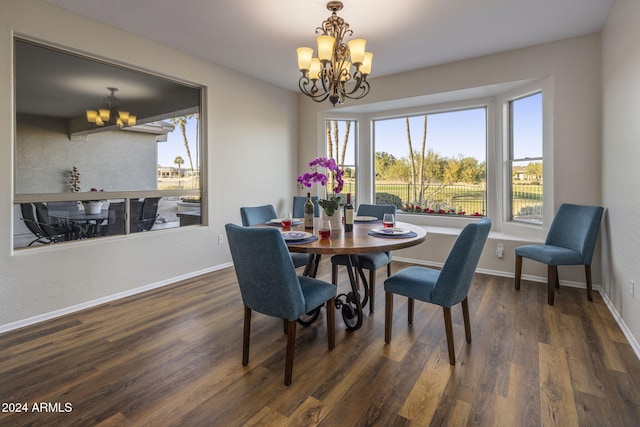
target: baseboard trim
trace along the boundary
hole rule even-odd
[[[605,303],[612,314],[614,318],[620,327],[623,333],[629,342],[637,357],[640,359],[640,346],[636,339],[631,332],[620,315],[615,308],[613,304],[606,293],[601,290],[600,293]]]
[[[230,262],[200,270],[142,286],[118,293],[64,308],[3,325],[0,325],[0,334],[25,327],[41,322],[76,312],[144,292],[165,286],[200,275],[223,269],[234,265]]]

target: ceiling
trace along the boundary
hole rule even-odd
[[[387,0],[343,0],[344,8],[337,14],[350,24],[354,38],[367,38],[367,50],[374,53],[372,79],[378,77],[445,63],[597,32],[601,29],[613,0],[405,0],[394,2]],[[287,89],[296,90],[299,74],[295,49],[301,46],[315,47],[315,29],[331,14],[326,8],[326,0],[145,0],[43,0],[48,3],[169,46]]]

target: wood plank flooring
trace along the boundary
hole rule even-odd
[[[513,279],[477,274],[469,296],[473,343],[465,343],[461,307],[453,307],[456,367],[449,366],[442,308],[417,302],[414,325],[406,325],[406,298],[395,297],[392,344],[384,344],[384,269],[379,270],[376,313],[367,313],[361,330],[347,333],[337,312],[336,347],[332,353],[327,351],[324,313],[312,327],[298,327],[292,386],[283,386],[285,343],[282,321],[254,313],[249,366],[241,366],[243,308],[232,267],[46,322],[0,335],[0,426],[54,425],[76,426],[339,426],[640,426],[640,363],[597,292],[590,304],[584,290],[561,288],[553,307],[546,305],[546,285],[524,281],[520,291],[513,290]],[[331,268],[324,259],[318,276],[329,281]],[[347,275],[342,269],[340,291],[346,290]],[[27,404],[27,412],[16,413],[16,404]],[[408,266],[394,261],[394,271]]]

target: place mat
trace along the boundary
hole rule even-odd
[[[417,233],[413,231],[409,231],[409,233],[399,235],[385,234],[377,233],[372,230],[368,232],[368,234],[375,237],[390,238],[408,238],[417,237]]]
[[[365,221],[357,220],[354,219],[354,223],[371,224],[382,223],[382,220]]]
[[[313,236],[310,237],[305,239],[299,240],[294,240],[284,241],[289,245],[294,245],[310,243],[314,242],[318,240],[318,236],[313,235]]]

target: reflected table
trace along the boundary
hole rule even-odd
[[[69,210],[63,211],[57,210],[55,211],[49,211],[49,217],[57,221],[71,223],[79,226],[81,230],[83,237],[91,237],[95,236],[97,228],[108,219],[108,210],[101,210],[100,213],[94,214],[87,214],[82,210]]]

